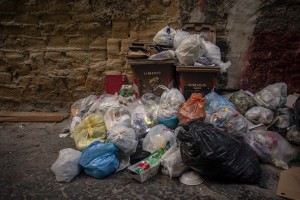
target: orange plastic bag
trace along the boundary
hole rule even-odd
[[[205,98],[202,98],[202,94],[200,93],[192,93],[191,97],[180,107],[178,114],[179,124],[183,124],[196,119],[204,120],[206,116],[204,101],[205,103]]]

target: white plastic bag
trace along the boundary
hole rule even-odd
[[[193,34],[195,35],[191,35],[182,41],[178,47],[175,52],[178,59],[181,64],[188,65],[194,65],[194,64],[201,56],[205,54],[206,50],[204,45],[203,42],[204,40],[199,35]]]
[[[174,133],[164,125],[160,124],[151,128],[149,132],[146,136],[143,141],[143,150],[153,153],[157,150],[161,148],[171,147],[174,145],[176,145],[176,139]]]
[[[261,106],[255,106],[251,108],[245,113],[245,117],[250,121],[255,124],[263,124],[267,125],[271,123],[273,119],[274,113],[270,110]]]
[[[185,171],[189,168],[187,165],[183,164],[183,162],[181,156],[180,150],[177,146],[173,146],[173,147],[166,151],[164,155],[162,156],[161,161],[162,167],[163,165],[162,173],[170,176],[171,177],[178,177]]]
[[[185,39],[190,36],[190,33],[185,31],[180,30],[176,30],[176,35],[175,33],[174,39],[173,46],[175,50],[177,49],[181,42]]]
[[[147,59],[152,60],[163,60],[176,59],[176,56],[175,51],[171,50],[166,50],[168,51],[163,51],[157,54],[152,55]]]
[[[176,33],[176,31],[168,26],[165,27],[157,33],[153,39],[154,43],[160,45],[165,45],[172,46],[173,44],[174,36]]]
[[[64,149],[59,151],[59,156],[52,166],[51,169],[54,173],[58,182],[68,182],[72,180],[76,175],[78,175],[81,169],[79,162],[81,156],[81,152],[70,148],[69,148]]]
[[[161,96],[158,113],[158,117],[159,119],[163,119],[170,118],[176,116],[179,108],[185,101],[184,97],[183,96],[179,90],[175,88],[173,88],[169,90],[168,88],[164,87],[165,90]]]
[[[137,143],[136,137],[135,130],[131,128],[129,128],[123,125],[115,125],[108,133],[108,140],[115,144],[119,149],[129,156],[135,153],[137,147],[138,141]]]
[[[264,131],[258,130],[256,131],[251,131],[247,138],[246,139],[247,142],[250,146],[256,153],[261,160],[261,161],[269,163],[273,163],[275,166],[280,167],[284,169],[288,169],[288,167],[287,163],[291,160],[296,157],[296,152],[294,148],[286,141],[287,140],[278,134],[278,133],[270,131]]]
[[[75,129],[76,125],[80,124],[81,120],[81,118],[77,116],[76,116],[72,118],[72,121],[70,127],[70,129],[71,137]]]
[[[221,73],[225,73],[227,69],[231,64],[231,62],[229,61],[225,63],[221,61],[221,52],[219,47],[209,41],[203,41],[203,43],[205,46],[207,52],[206,52],[205,56],[210,59],[211,62],[219,66],[220,67],[220,71]]]

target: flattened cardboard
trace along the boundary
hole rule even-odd
[[[280,173],[280,177],[276,194],[282,197],[288,198],[291,199],[300,200],[300,167],[292,167],[291,169],[285,170]]]
[[[294,108],[294,104],[297,99],[299,95],[295,94],[291,95],[288,95],[287,98],[287,102],[285,106],[292,109]]]

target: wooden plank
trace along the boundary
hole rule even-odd
[[[57,113],[59,112],[54,113],[36,112],[7,112],[3,111],[5,112],[0,112],[0,122],[57,122],[61,121],[69,116],[69,113],[65,112],[63,112]]]

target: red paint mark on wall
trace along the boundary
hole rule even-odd
[[[204,12],[205,0],[199,0],[198,3],[199,6],[202,13]]]
[[[288,86],[288,92],[291,93],[295,92],[300,93],[300,65],[299,67],[300,59],[300,32],[286,32],[277,30],[272,32],[256,34],[249,42],[249,47],[242,74],[241,85],[242,89],[249,89],[254,92],[259,90],[270,84],[278,82],[285,82]]]

